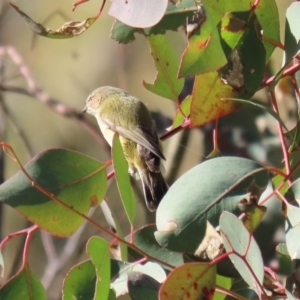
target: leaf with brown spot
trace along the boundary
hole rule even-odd
[[[216,282],[216,269],[215,265],[211,265],[204,263],[187,263],[177,268],[171,272],[164,283],[160,289],[159,294],[159,300],[179,300],[202,299],[212,299],[210,298],[205,298],[209,295],[213,296]]]
[[[82,34],[97,20],[98,16],[87,19],[83,21],[71,21],[64,23],[60,29],[54,30],[44,27],[43,25],[34,21],[26,14],[16,6],[11,3],[10,4],[20,15],[24,20],[27,26],[35,33],[42,36],[49,38],[58,39],[62,39],[71,38]]]
[[[205,11],[205,18],[203,22],[197,30],[191,35],[189,39],[189,43],[183,54],[179,71],[179,77],[185,77],[185,76],[201,74],[219,69],[227,63],[227,59],[222,48],[221,43],[220,36],[216,25],[209,14]]]
[[[227,100],[226,102],[220,100],[223,98],[230,98],[230,96],[235,94],[234,88],[229,85],[226,85],[221,79],[218,73],[215,71],[196,76],[195,79],[192,98],[190,114],[191,118],[191,127],[199,126],[219,118],[233,112],[237,110],[240,106],[239,104],[232,101]]]

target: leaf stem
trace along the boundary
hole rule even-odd
[[[290,76],[294,74],[299,70],[300,70],[300,62],[298,62],[298,63],[289,68],[286,69],[283,73],[281,77],[284,78],[282,77]],[[272,82],[276,80],[276,75],[270,77],[261,83],[260,89],[264,88],[270,85],[271,85]]]

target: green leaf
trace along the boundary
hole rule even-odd
[[[178,300],[201,299],[212,299],[213,294],[215,289],[216,271],[215,265],[213,265],[202,263],[187,263],[181,266],[180,266],[171,272],[162,286],[159,292],[159,300]]]
[[[224,85],[217,71],[214,71],[196,76],[195,79],[191,103],[190,114],[192,127],[200,126],[211,121],[215,120],[219,118],[235,111],[241,106],[229,100],[225,101],[221,101],[221,97],[227,98],[231,98],[235,93],[234,89],[229,85]]]
[[[178,96],[182,90],[184,83],[184,79],[177,79],[177,72],[179,64],[179,59],[173,48],[171,46],[164,35],[155,35],[147,38],[151,49],[151,53],[157,70],[158,72],[154,84],[150,84],[143,82],[145,88],[156,94],[174,101],[178,102]]]
[[[232,214],[226,211],[222,213],[220,220],[220,230],[224,245],[227,252],[233,252],[233,254],[229,254],[229,257],[233,263],[235,267],[239,272],[242,277],[248,284],[252,288],[256,290],[257,295],[261,295],[262,292],[258,284],[262,285],[264,276],[264,267],[262,257],[258,246],[252,235],[247,230],[243,225],[242,221]]]
[[[194,0],[183,0],[176,5],[169,3],[165,14],[159,23],[152,27],[141,29],[143,28],[136,28],[128,26],[121,22],[117,20],[115,21],[111,30],[110,37],[120,43],[127,43],[131,42],[135,39],[134,34],[139,33],[144,35],[149,36],[157,34],[165,34],[167,30],[177,31],[178,28],[182,26],[186,26],[186,21],[187,17],[191,17],[196,9]]]
[[[248,23],[248,18],[244,18],[247,22],[234,15],[238,11],[240,15],[249,10],[248,16],[252,11],[252,1],[248,0],[238,1],[224,1],[220,2],[216,0],[202,0],[205,16],[204,21],[200,24],[199,29],[195,30],[189,39],[189,43],[184,53],[179,73],[179,77],[190,75],[197,75],[218,70],[225,65],[229,61],[230,55],[226,49],[229,45],[227,43],[229,39],[225,37],[229,34],[230,38],[235,36],[234,40],[239,43],[241,48],[248,47],[245,54],[254,52],[248,50],[250,46],[258,49],[253,50],[259,57],[263,48],[262,42],[254,44],[250,39],[249,34],[249,27],[252,34],[252,39],[257,38],[257,33],[253,24],[253,20]],[[245,57],[243,62],[246,66],[248,58],[254,65],[260,66],[260,60],[256,62],[250,57]],[[265,21],[259,10],[259,16],[262,21]],[[231,50],[235,49],[238,46],[233,47],[231,45]],[[221,35],[225,42],[221,42]],[[256,80],[254,75],[251,80]],[[246,37],[249,43],[245,43]],[[253,66],[251,71],[255,70]],[[241,35],[245,36],[240,39]],[[243,53],[239,53],[241,57]],[[228,24],[226,26],[224,22]],[[221,19],[222,21],[220,26]]]
[[[63,288],[63,300],[83,299],[88,300],[94,300],[96,281],[96,273],[94,264],[89,260],[72,267],[68,273],[64,281]]]
[[[87,252],[90,257],[92,262],[94,265],[96,272],[96,276],[95,299],[100,300],[107,300],[109,295],[110,283],[110,248],[108,242],[98,237],[93,237],[89,239],[87,246]]]
[[[235,89],[235,94],[240,96],[232,98],[242,98],[247,99],[251,98],[260,86],[263,79],[266,62],[266,52],[257,28],[259,24],[257,19],[251,10],[244,12],[237,12],[226,15],[222,20],[221,27],[225,29],[221,31],[222,41],[222,45],[229,63],[219,71],[223,82],[231,86]]]
[[[300,13],[300,3],[298,2],[293,2],[289,7],[287,10],[286,15],[285,37],[285,63],[286,63],[292,59],[294,55],[298,53],[300,49],[299,43],[300,37],[299,17]]]
[[[95,298],[95,292],[97,276],[96,273],[96,267],[92,261],[88,260],[77,265],[72,268],[68,273],[64,281],[63,288],[63,300],[67,300],[80,299],[89,300],[100,299],[102,298]],[[120,275],[124,269],[128,267],[128,264],[125,264],[120,261],[110,260],[110,273],[112,281],[118,274]],[[116,297],[113,291],[109,289],[109,300],[116,299]]]
[[[3,285],[0,290],[0,300],[10,300],[15,299],[30,300],[35,299],[44,300],[48,299],[46,293],[42,285],[39,280],[31,270],[27,265],[17,274]]]
[[[231,286],[232,286],[232,282],[233,280],[231,278],[219,275],[217,275],[216,278],[216,286],[226,290],[230,290]],[[226,298],[226,295],[224,293],[216,291],[214,295],[213,300],[222,300]]]
[[[264,0],[259,2],[259,4],[255,10],[255,14],[259,23],[261,27],[263,37],[262,42],[266,50],[266,62],[268,61],[271,55],[276,47],[276,45],[281,43],[280,40],[280,28],[279,15],[277,5],[275,0]]]
[[[179,126],[185,122],[186,117],[189,117],[191,104],[191,97],[189,94],[180,104],[181,110],[180,112],[178,108],[177,110],[173,121],[172,128],[173,129]],[[182,113],[182,111],[185,115],[184,117]]]
[[[14,208],[22,214],[29,220],[52,234],[64,237],[71,235],[77,230],[84,220],[81,216],[77,215],[74,210],[86,216],[92,203],[93,205],[102,200],[106,193],[107,183],[105,165],[89,157],[74,151],[63,149],[51,149],[40,153],[36,156],[25,166],[25,170],[35,182],[34,184],[21,170],[9,179],[4,182],[0,187],[0,200]],[[60,199],[68,208],[57,202],[54,197]],[[46,191],[43,193],[37,189],[37,184]]]
[[[40,24],[34,21],[26,14],[16,6],[11,3],[9,4],[18,12],[25,22],[28,27],[35,33],[42,36],[49,38],[58,39],[62,39],[71,38],[79,35],[83,33],[97,20],[98,16],[87,19],[83,21],[73,21],[67,22],[60,28],[56,30],[52,30],[47,28]]]
[[[126,44],[131,42],[135,40],[135,36],[134,35],[135,33],[140,31],[140,29],[138,29],[128,26],[121,22],[117,20],[115,20],[111,29],[110,36],[110,38],[115,40],[119,43]]]
[[[207,38],[201,43],[206,46],[200,50],[204,53],[208,52],[207,56],[213,54],[213,57],[203,57],[203,61],[190,61],[186,67],[185,62],[185,58],[183,58],[181,68],[193,68],[192,74],[197,75],[195,79],[192,98],[190,114],[192,127],[199,126],[219,118],[235,111],[241,106],[230,101],[220,102],[221,98],[237,98],[250,99],[259,88],[263,79],[266,61],[266,51],[257,30],[258,21],[252,11],[243,11],[243,9],[251,8],[250,1],[243,1],[239,11],[234,13],[235,3],[229,1],[216,4],[218,8],[217,12],[214,7],[208,0],[203,3],[209,2],[209,4],[204,5],[207,16],[204,22],[209,22],[214,29],[222,28],[221,32],[203,34],[206,33],[204,25],[207,23],[202,24],[198,32],[191,36],[189,46],[185,55],[194,49],[195,54],[191,52],[191,58],[196,59],[199,48],[199,41],[195,41],[194,45],[190,42],[196,39],[198,33],[200,38]],[[220,46],[212,45],[216,52],[221,46],[221,53],[214,53],[208,49],[212,41],[214,36],[218,36],[220,40]],[[226,62],[218,66],[212,65],[217,62],[215,58],[220,59],[223,55],[226,59]],[[191,74],[188,72],[182,75]],[[217,22],[221,22],[219,26]]]
[[[196,75],[201,74],[219,69],[227,63],[227,59],[222,48],[221,43],[220,37],[216,24],[211,16],[207,10],[205,19],[198,30],[190,37],[188,45],[183,54],[178,76],[183,77],[191,75]]]
[[[218,157],[206,161],[188,171],[173,184],[159,205],[156,216],[157,233],[155,231],[155,237],[159,244],[173,251],[194,253],[205,235],[207,219],[215,228],[219,223],[219,218],[222,212],[226,210],[238,215],[241,213],[238,205],[241,200],[249,197],[249,192],[254,197],[259,198],[261,193],[266,187],[268,183],[268,174],[267,170],[257,163],[251,160],[235,157]]]
[[[156,258],[161,261],[166,262],[174,266],[178,266],[184,263],[182,254],[180,253],[168,251],[167,249],[163,248],[159,245],[155,239],[154,234],[156,230],[156,225],[148,225],[139,229],[134,232],[134,245],[145,252],[149,255]],[[129,247],[129,253],[137,259],[141,259],[143,257]]]
[[[239,12],[243,12],[251,9],[253,2],[250,0],[244,0],[238,1],[232,0],[224,1],[220,2],[219,0],[202,0],[205,10],[205,11],[209,11],[213,18],[215,23],[217,24],[227,13],[239,11]]]
[[[123,205],[125,209],[129,221],[132,226],[136,215],[136,200],[130,182],[128,171],[128,165],[124,155],[122,147],[119,138],[117,134],[115,134],[113,139],[112,150],[113,165],[114,167],[117,184]]]

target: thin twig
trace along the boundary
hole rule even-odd
[[[13,92],[29,96],[36,98],[45,105],[55,112],[65,117],[70,117],[75,119],[80,122],[83,126],[96,140],[100,145],[106,147],[108,150],[109,148],[98,128],[97,128],[90,122],[86,119],[82,113],[65,104],[61,101],[57,99],[51,97],[37,85],[28,67],[24,62],[22,58],[18,52],[11,46],[0,46],[0,56],[8,55],[13,62],[18,68],[20,73],[26,81],[28,87],[26,88],[9,85],[5,83],[0,81],[0,90],[8,92]]]
[[[15,131],[18,136],[19,134],[19,136],[23,143],[28,155],[29,159],[33,157],[34,153],[34,151],[30,142],[25,131],[22,128],[18,122],[18,121],[11,112],[4,101],[0,101],[0,104],[6,117],[8,118],[12,125],[13,130]]]
[[[288,152],[284,135],[282,127],[280,123],[281,122],[277,122],[278,131],[279,133],[279,137],[281,142],[283,155],[285,164],[286,173],[288,174],[291,172],[289,156]],[[275,94],[273,89],[272,91],[270,91],[271,102],[273,107],[274,112],[279,116],[279,112]]]

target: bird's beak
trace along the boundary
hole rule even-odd
[[[87,105],[82,109],[82,113],[86,113],[87,111]]]

